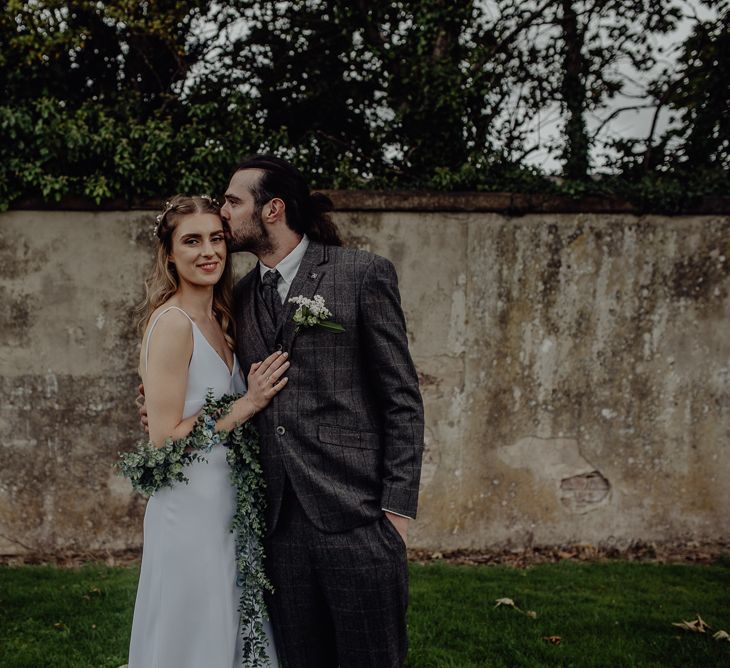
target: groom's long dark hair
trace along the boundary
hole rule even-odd
[[[309,187],[303,175],[288,161],[269,154],[258,154],[246,158],[236,166],[234,173],[244,169],[255,169],[263,171],[263,175],[251,189],[255,202],[257,217],[261,213],[263,206],[274,198],[278,198],[285,202],[286,219],[288,226],[298,234],[306,234],[311,239],[327,245],[339,246],[343,245],[339,232],[330,215],[334,207],[330,198],[319,192],[310,193]]]

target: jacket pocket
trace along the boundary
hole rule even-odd
[[[320,424],[318,428],[318,437],[320,442],[348,447],[364,449],[377,450],[380,448],[380,438],[378,434],[371,432],[366,432],[358,431],[337,426]]]

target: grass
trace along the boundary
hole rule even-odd
[[[573,666],[577,668],[699,666],[730,666],[730,643],[715,641],[711,637],[690,634],[671,626],[671,622],[693,619],[697,612],[714,627],[730,630],[730,568],[726,565],[704,566],[641,564],[625,562],[589,563],[560,562],[524,570],[438,565],[414,568],[411,587],[410,650],[409,668]],[[537,612],[535,620],[508,607],[495,607],[495,599],[509,596],[523,610]],[[561,644],[553,645],[542,639],[547,636],[560,636]]]
[[[712,566],[642,564],[622,562],[546,564],[522,571],[507,567],[455,566],[446,564],[412,565],[408,668],[445,668],[571,666],[578,668],[700,666],[704,668],[730,665],[730,643],[715,641],[708,635],[691,634],[671,626],[671,622],[693,619],[697,612],[715,629],[730,630],[730,562],[726,560]],[[115,668],[125,663],[138,573],[137,568],[89,565],[76,569],[60,569],[48,566],[0,567],[0,668]],[[496,598],[511,597],[520,608],[538,613],[534,619],[509,607],[495,607]],[[560,636],[562,642],[555,646],[542,639],[546,636]]]
[[[89,564],[79,569],[61,569],[49,566],[0,567],[0,667],[5,668],[115,668],[127,662],[127,653],[138,574],[138,568],[113,568]]]

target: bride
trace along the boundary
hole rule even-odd
[[[234,537],[230,530],[235,507],[235,490],[231,484],[224,446],[219,444],[184,471],[189,483],[162,489],[149,498],[144,519],[144,548],[130,641],[129,668],[234,668],[242,664],[238,606],[241,591],[237,583]],[[234,353],[231,310],[232,270],[227,255],[224,226],[217,206],[209,197],[176,196],[167,203],[156,228],[158,248],[155,266],[146,284],[147,294],[139,326],[143,332],[139,370],[144,387],[150,438],[159,448],[167,438],[179,439],[190,433],[210,388],[215,398],[247,389]],[[235,402],[229,414],[219,420],[215,428],[229,430],[264,408],[286,384],[287,354],[275,353],[263,361],[253,364],[248,375],[247,393]],[[278,666],[269,623],[265,624],[269,665]]]

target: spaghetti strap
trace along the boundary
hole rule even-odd
[[[166,308],[156,316],[151,325],[148,333],[147,338],[145,349],[145,369],[147,369],[148,362],[149,348],[149,343],[153,332],[159,320],[164,314],[173,309],[177,310],[184,314],[193,325],[195,323],[186,312],[182,309],[178,307],[173,305]]]

